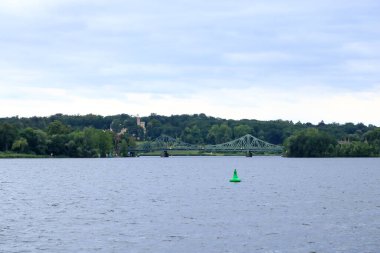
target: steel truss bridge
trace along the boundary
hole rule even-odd
[[[180,151],[187,150],[211,152],[263,152],[280,153],[283,151],[283,147],[266,142],[248,134],[244,136],[229,142],[213,145],[196,145],[183,142],[179,140],[166,135],[162,135],[153,141],[145,142],[132,149],[128,151],[132,152],[148,152],[161,151],[165,152],[172,151]]]

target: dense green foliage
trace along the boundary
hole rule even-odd
[[[136,141],[144,141],[153,140],[162,135],[167,135],[192,144],[215,144],[227,142],[247,134],[251,134],[262,140],[279,145],[285,145],[286,149],[285,155],[299,157],[342,156],[379,156],[380,150],[380,130],[373,125],[355,124],[351,123],[341,124],[325,124],[323,121],[317,125],[312,124],[280,120],[270,121],[263,121],[243,119],[239,120],[231,120],[209,117],[204,114],[163,116],[154,114],[140,119],[145,123],[146,129],[136,124],[136,117],[125,114],[111,116],[87,115],[82,116],[57,114],[49,117],[37,117],[25,118],[13,117],[0,119],[0,152],[10,152],[37,155],[43,155],[69,157],[88,157],[127,156],[129,147],[136,145]]]
[[[308,128],[310,129],[303,130],[296,133],[290,137],[285,141],[286,155],[292,157],[361,157],[380,156],[380,128],[373,129],[365,133],[361,138],[357,137],[352,141],[340,141],[339,144],[334,137],[326,133],[315,128]]]
[[[318,157],[333,156],[334,148],[337,142],[333,137],[324,132],[318,131],[319,130],[314,128],[310,128],[296,133],[292,136],[287,139],[285,143],[286,149],[286,155],[294,157]]]

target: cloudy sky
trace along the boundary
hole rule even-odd
[[[278,119],[317,123],[322,120],[326,122],[350,122],[380,125],[380,0],[308,0],[141,0],[0,0],[0,117],[19,115],[20,116],[49,115],[57,113],[72,114],[85,114],[90,113],[108,115],[121,113],[147,115],[154,113],[165,115],[203,113],[213,116],[237,119],[245,118],[265,120]]]

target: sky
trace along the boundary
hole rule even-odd
[[[380,1],[376,0],[270,0],[57,0],[0,0],[0,117],[19,116],[46,116],[58,113],[83,115],[90,113],[104,115],[125,114],[145,116],[155,113],[163,115],[204,113],[211,116],[232,119],[287,120],[316,123],[348,122],[380,125]]]

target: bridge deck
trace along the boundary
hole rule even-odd
[[[155,140],[150,142],[147,142],[135,148],[129,149],[130,152],[143,152],[166,151],[193,151],[216,152],[279,152],[283,152],[283,147],[265,142],[251,135],[246,135],[230,142],[214,145],[198,145],[188,144],[168,136],[161,136]]]

